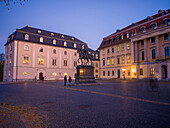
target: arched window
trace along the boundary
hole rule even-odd
[[[67,51],[64,51],[64,55],[67,55]]]
[[[157,28],[156,23],[151,23],[150,26],[150,28],[152,28],[156,29]]]
[[[53,40],[53,45],[56,45],[56,40]]]
[[[169,18],[165,18],[164,20],[163,18],[163,24],[165,24],[169,22]]]
[[[40,51],[41,52],[43,52],[43,48],[41,46]]]
[[[141,27],[140,31],[143,32],[145,32],[145,26]]]
[[[56,54],[56,49],[53,49],[53,53]]]
[[[29,40],[29,35],[27,34],[25,34],[25,40]]]
[[[40,37],[40,42],[43,42],[43,37]]]

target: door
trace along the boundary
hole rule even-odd
[[[118,71],[118,77],[116,78],[120,78],[120,69],[116,70]]]
[[[39,80],[42,80],[43,78],[43,73],[41,71],[39,74]]]
[[[164,65],[161,67],[162,71],[162,79],[167,79],[167,67],[168,66]]]

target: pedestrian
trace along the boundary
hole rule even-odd
[[[71,83],[72,80],[70,75],[69,80],[69,85],[70,87]]]
[[[67,76],[65,74],[64,79],[64,86],[66,86],[67,80]]]

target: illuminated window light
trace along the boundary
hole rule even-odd
[[[118,52],[120,50],[118,46],[117,49]]]
[[[64,42],[64,46],[67,46],[67,42]]]
[[[56,40],[53,40],[53,45],[56,45]]]
[[[28,64],[29,62],[29,57],[25,56],[24,57],[23,62],[24,64]]]
[[[130,44],[127,44],[127,49],[130,49]]]
[[[39,60],[39,64],[41,65],[44,64],[44,59],[42,58],[37,59]]]
[[[28,75],[28,72],[25,72],[22,74],[27,75]]]
[[[77,46],[74,42],[74,48],[78,47]]]
[[[58,74],[54,72],[54,73],[51,74],[54,76],[56,76]]]

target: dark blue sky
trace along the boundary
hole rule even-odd
[[[7,41],[7,37],[17,29],[15,28],[21,28],[27,25],[34,27],[51,31],[70,35],[74,36],[87,43],[89,47],[93,49],[97,49],[101,42],[103,37],[107,36],[112,33],[113,33],[118,29],[125,27],[133,22],[136,22],[145,18],[148,16],[151,16],[157,13],[158,10],[165,10],[169,9],[170,5],[170,0],[28,0],[24,6],[16,5],[11,5],[12,9],[8,10],[1,2],[0,7],[0,53],[5,51],[4,45]]]

